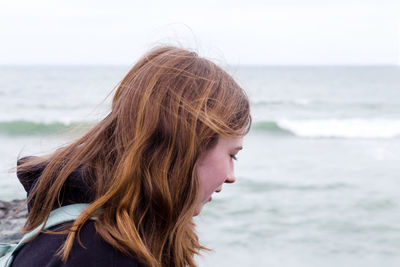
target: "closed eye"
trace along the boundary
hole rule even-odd
[[[239,159],[235,156],[237,155],[230,155],[232,159],[237,160]]]

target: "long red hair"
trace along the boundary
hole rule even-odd
[[[214,144],[218,136],[242,136],[249,131],[251,121],[249,101],[244,91],[226,72],[209,60],[199,57],[196,53],[175,47],[160,47],[149,52],[129,71],[116,90],[113,100],[111,112],[100,122],[73,143],[60,149],[45,157],[33,158],[19,166],[18,172],[27,172],[39,165],[46,165],[29,197],[32,207],[23,231],[30,231],[48,219],[50,211],[59,206],[60,192],[69,175],[78,168],[83,166],[88,170],[87,183],[92,184],[95,192],[95,199],[80,217],[75,221],[61,250],[63,261],[67,260],[77,232],[91,216],[97,216],[95,223],[96,230],[104,240],[122,252],[136,258],[146,266],[195,266],[194,255],[204,248],[200,244],[194,228],[193,218],[199,199],[199,182],[196,169],[196,162],[200,155]]]

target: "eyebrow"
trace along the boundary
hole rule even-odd
[[[241,146],[234,148],[237,150],[242,150],[244,148]]]

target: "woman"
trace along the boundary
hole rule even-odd
[[[17,174],[28,193],[29,216],[24,228],[25,233],[30,231],[48,219],[50,212],[55,208],[74,203],[90,203],[84,212],[73,222],[53,227],[51,233],[41,233],[19,251],[12,266],[196,266],[193,256],[206,247],[200,245],[194,228],[193,217],[199,213],[206,202],[211,201],[211,193],[221,191],[223,183],[234,183],[233,164],[236,153],[242,148],[242,138],[249,130],[251,122],[248,97],[227,73],[213,63],[189,51],[173,47],[161,47],[149,52],[126,75],[115,92],[110,113],[81,138],[46,157],[31,157],[20,160]]]

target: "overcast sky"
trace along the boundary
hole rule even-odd
[[[67,0],[63,1],[51,0],[0,0],[0,64],[131,64],[148,49],[158,44],[177,44],[197,50],[200,54],[230,64],[295,65],[366,64],[400,64],[400,0],[316,0],[210,1],[195,1],[199,5],[192,4],[188,1],[146,1],[145,6],[142,1],[104,0]]]

